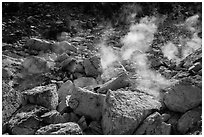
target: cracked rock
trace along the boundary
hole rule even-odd
[[[34,133],[37,135],[82,135],[83,133],[81,129],[78,124],[71,122],[69,122],[67,123],[51,124],[47,126],[43,127],[36,131],[38,132]]]
[[[141,93],[137,92],[117,90],[118,91],[108,91],[104,102],[102,114],[102,125],[103,133],[107,135],[129,135],[133,134],[139,125],[148,115],[152,113],[152,110],[158,110],[162,107],[161,103],[156,100],[154,100],[151,96]]]
[[[102,107],[105,96],[105,95],[100,94],[91,92],[91,91],[77,87],[74,89],[68,103],[71,108],[73,109],[74,113],[75,113],[82,116],[83,114],[86,117],[90,118],[94,120],[99,120],[101,118],[102,114]]]
[[[43,106],[49,109],[56,109],[56,108],[58,104],[58,95],[56,89],[56,85],[52,84],[45,86],[39,86],[29,90],[27,90],[23,92],[22,91],[23,97],[23,105],[30,103],[28,104],[34,104]]]

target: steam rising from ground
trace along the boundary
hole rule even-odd
[[[162,47],[162,51],[165,57],[166,57],[170,60],[174,61],[178,64],[180,64],[178,63],[196,50],[200,48],[201,48],[202,44],[202,40],[199,36],[198,38],[198,32],[200,31],[201,27],[199,26],[198,15],[194,15],[186,19],[186,20],[183,24],[179,25],[185,28],[183,29],[189,30],[191,32],[192,36],[191,38],[181,38],[178,45],[177,43],[177,45],[172,42],[168,42],[167,44]]]
[[[116,69],[111,65],[115,62],[121,62],[121,60],[127,60],[133,64],[136,76],[135,83],[136,88],[143,89],[142,91],[144,91],[154,95],[158,97],[159,96],[159,92],[158,92],[160,89],[170,85],[171,83],[163,77],[158,73],[150,69],[149,64],[146,53],[149,49],[151,45],[154,38],[154,34],[157,30],[157,26],[155,24],[156,18],[152,17],[145,17],[137,24],[135,24],[130,27],[130,31],[125,37],[120,40],[123,45],[122,49],[121,47],[120,55],[115,54],[113,49],[111,47],[107,47],[103,42],[101,45],[101,62],[104,73],[108,73],[106,71],[108,67],[112,69]]]

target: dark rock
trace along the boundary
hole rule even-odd
[[[50,125],[40,128],[39,130],[36,130],[38,131],[34,134],[39,135],[81,135],[83,134],[81,129],[78,124],[70,122],[67,123],[54,124],[50,124]]]
[[[21,101],[22,94],[20,92],[16,91],[11,87],[7,84],[4,82],[6,81],[2,81],[2,123],[4,124],[20,106],[22,102]]]
[[[87,124],[86,120],[84,116],[82,116],[77,123],[78,123],[82,130],[82,131],[86,129],[88,127]]]
[[[202,64],[199,62],[197,62],[187,70],[190,70],[188,71],[194,73],[195,74],[199,72],[202,68]]]
[[[164,95],[164,102],[167,108],[170,110],[178,112],[185,112],[188,110],[198,106],[202,101],[202,89],[198,87],[193,85],[187,81],[181,81],[172,86],[165,90],[167,91]]]
[[[75,87],[69,100],[68,105],[74,110],[74,114],[75,113],[82,116],[83,114],[86,117],[90,118],[94,120],[99,120],[101,118],[102,114],[102,107],[105,96],[105,95],[100,94],[91,92],[91,91],[77,87]]]
[[[97,63],[94,63],[94,61],[92,62],[91,60],[93,59],[85,59],[83,63],[85,70],[86,75],[92,77],[96,77],[101,74],[101,70],[100,72],[99,68],[97,68]]]
[[[103,133],[101,125],[101,123],[97,121],[93,121],[89,124],[88,128],[92,130],[94,132],[99,135],[102,135]]]
[[[119,135],[131,135],[136,130],[139,125],[148,115],[152,113],[153,110],[160,109],[162,105],[161,104],[161,103],[156,100],[154,100],[151,96],[141,93],[137,92],[117,90],[118,91],[110,91],[107,93],[105,101],[103,106],[102,117],[102,126],[103,132],[104,134]]]
[[[8,127],[10,132],[14,135],[34,135],[35,131],[36,132],[38,128],[39,129],[41,125],[41,121],[40,116],[41,115],[48,111],[46,108],[40,106],[32,105],[26,105],[28,106],[24,106],[16,112],[16,114],[9,120]]]
[[[161,118],[163,122],[165,122],[169,120],[171,116],[170,114],[165,113],[161,115]]]
[[[56,89],[56,85],[52,84],[46,86],[42,86],[36,87],[35,88],[22,92],[23,96],[23,103],[24,105],[29,103],[32,104],[40,105],[45,107],[49,109],[56,109],[56,108],[58,104],[58,95]]]
[[[188,132],[190,130],[194,128],[196,127],[194,126],[199,126],[198,123],[200,121],[201,121],[202,112],[202,108],[200,107],[201,108],[196,108],[192,110],[187,111],[186,113],[182,115],[180,119],[178,120],[177,129],[180,133],[184,134]]]
[[[201,63],[202,57],[202,48],[197,49],[195,52],[194,52],[188,56],[183,60],[181,61],[179,65],[185,67],[185,68],[189,68],[189,67],[193,66],[194,63],[200,61]]]
[[[170,135],[171,130],[171,126],[170,124],[166,124],[166,123],[162,121],[162,116],[157,112],[154,113],[147,117],[139,127],[134,134],[137,135]]]

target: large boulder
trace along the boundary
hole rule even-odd
[[[47,51],[51,50],[51,45],[53,45],[49,42],[48,41],[36,38],[32,38],[28,40],[27,41],[25,45],[28,49],[42,51]]]
[[[102,126],[103,132],[104,134],[115,135],[122,135],[120,134],[126,135],[130,135],[134,133],[134,132],[141,123],[148,115],[152,113],[152,110],[158,110],[162,107],[161,103],[154,99],[150,96],[143,93],[139,93],[139,91],[137,92],[117,90],[118,91],[108,91],[106,98],[104,102],[102,114]]]
[[[16,112],[16,114],[9,120],[8,125],[9,132],[14,135],[34,135],[35,132],[40,128],[42,119],[39,117],[43,114],[49,110],[45,108],[40,106],[34,105],[27,105],[25,106],[24,106]]]
[[[49,109],[56,109],[56,108],[58,104],[58,96],[56,86],[57,85],[51,84],[50,85],[44,86],[35,87],[35,88],[28,90],[22,92],[23,95],[22,100],[23,105],[30,104],[34,104],[38,105],[43,106]]]
[[[20,106],[21,104],[21,98],[22,94],[20,92],[16,91],[6,83],[3,80],[2,83],[2,123],[4,124]]]
[[[162,121],[162,116],[157,112],[154,113],[147,117],[136,131],[134,134],[137,135],[170,135],[171,130],[171,126],[170,124],[166,124],[166,123]]]
[[[202,103],[202,89],[198,87],[187,81],[179,81],[179,82],[170,87],[165,90],[167,91],[164,95],[164,102],[167,108],[170,110],[178,112],[184,112],[188,111],[188,110],[196,107],[200,104]]]
[[[81,129],[78,124],[71,122],[69,122],[67,123],[51,124],[47,126],[43,127],[36,131],[38,132],[34,133],[37,135],[81,135],[83,134]]]
[[[27,73],[29,75],[35,74],[39,74],[44,73],[49,71],[49,66],[46,60],[43,58],[36,56],[32,56],[27,58],[26,58],[23,63],[23,69],[24,73]]]
[[[83,89],[79,87],[75,87],[69,100],[68,105],[75,111],[73,112],[79,115],[84,115],[86,117],[90,118],[94,120],[100,120],[102,115],[102,108],[103,102],[105,98],[105,95],[100,94],[91,92],[91,91],[84,89]]]
[[[181,134],[185,134],[186,133],[194,128],[196,128],[196,126],[199,126],[199,122],[202,123],[201,120],[202,112],[202,108],[200,107],[201,108],[196,108],[192,110],[187,111],[186,113],[182,115],[180,119],[178,120],[177,129]]]

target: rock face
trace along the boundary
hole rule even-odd
[[[199,126],[198,123],[199,122],[201,122],[202,110],[201,108],[197,108],[192,110],[187,111],[184,115],[183,114],[179,120],[178,119],[177,129],[180,133],[184,134],[188,131],[196,127],[196,125]]]
[[[166,122],[162,122],[162,116],[157,112],[156,112],[152,114],[145,119],[141,125],[136,131],[134,134],[137,135],[170,135],[171,129],[171,125],[169,124],[164,123]]]
[[[43,40],[35,38],[33,38],[29,39],[26,43],[25,46],[29,48],[29,49],[41,51],[47,51],[51,49],[51,43],[45,40]]]
[[[124,135],[131,135],[137,128],[142,121],[151,113],[153,109],[160,109],[161,107],[161,103],[155,100],[150,96],[141,93],[129,91],[124,91],[118,90],[116,91],[110,91],[107,93],[105,101],[103,106],[102,117],[102,126],[103,132],[104,134],[119,135],[123,134]]]
[[[21,103],[21,96],[22,96],[20,92],[16,91],[13,89],[7,84],[3,81],[2,82],[2,123],[6,122],[19,107],[20,107]]]
[[[35,56],[31,56],[31,57],[26,58],[23,63],[24,71],[28,72],[26,73],[30,75],[33,74],[38,74],[42,73],[47,72],[49,71],[49,67],[47,61],[44,59],[40,57]]]
[[[39,129],[41,125],[41,121],[40,116],[41,115],[48,111],[46,108],[40,106],[34,105],[28,105],[24,106],[16,112],[16,114],[10,119],[8,123],[8,127],[10,131],[13,135],[34,135],[35,131],[36,133],[37,129]]]
[[[75,111],[73,112],[79,115],[84,115],[86,117],[90,118],[94,120],[99,120],[101,118],[102,114],[102,107],[105,96],[105,95],[100,94],[91,92],[91,91],[77,87],[74,89],[68,103],[70,107]]]
[[[184,112],[197,106],[202,103],[202,89],[195,86],[191,84],[182,82],[178,82],[178,83],[171,87],[167,89],[167,91],[164,95],[164,102],[168,109],[172,110],[173,111],[180,112]]]
[[[56,109],[56,108],[58,104],[58,95],[56,89],[56,85],[52,84],[46,86],[42,86],[36,87],[30,90],[25,90],[27,91],[22,92],[23,96],[23,105],[30,103],[30,104],[34,104],[38,105],[43,106],[49,109]]]
[[[81,129],[78,124],[70,122],[66,123],[54,124],[50,124],[50,125],[40,128],[38,131],[37,129],[36,135],[81,135],[83,134]]]

